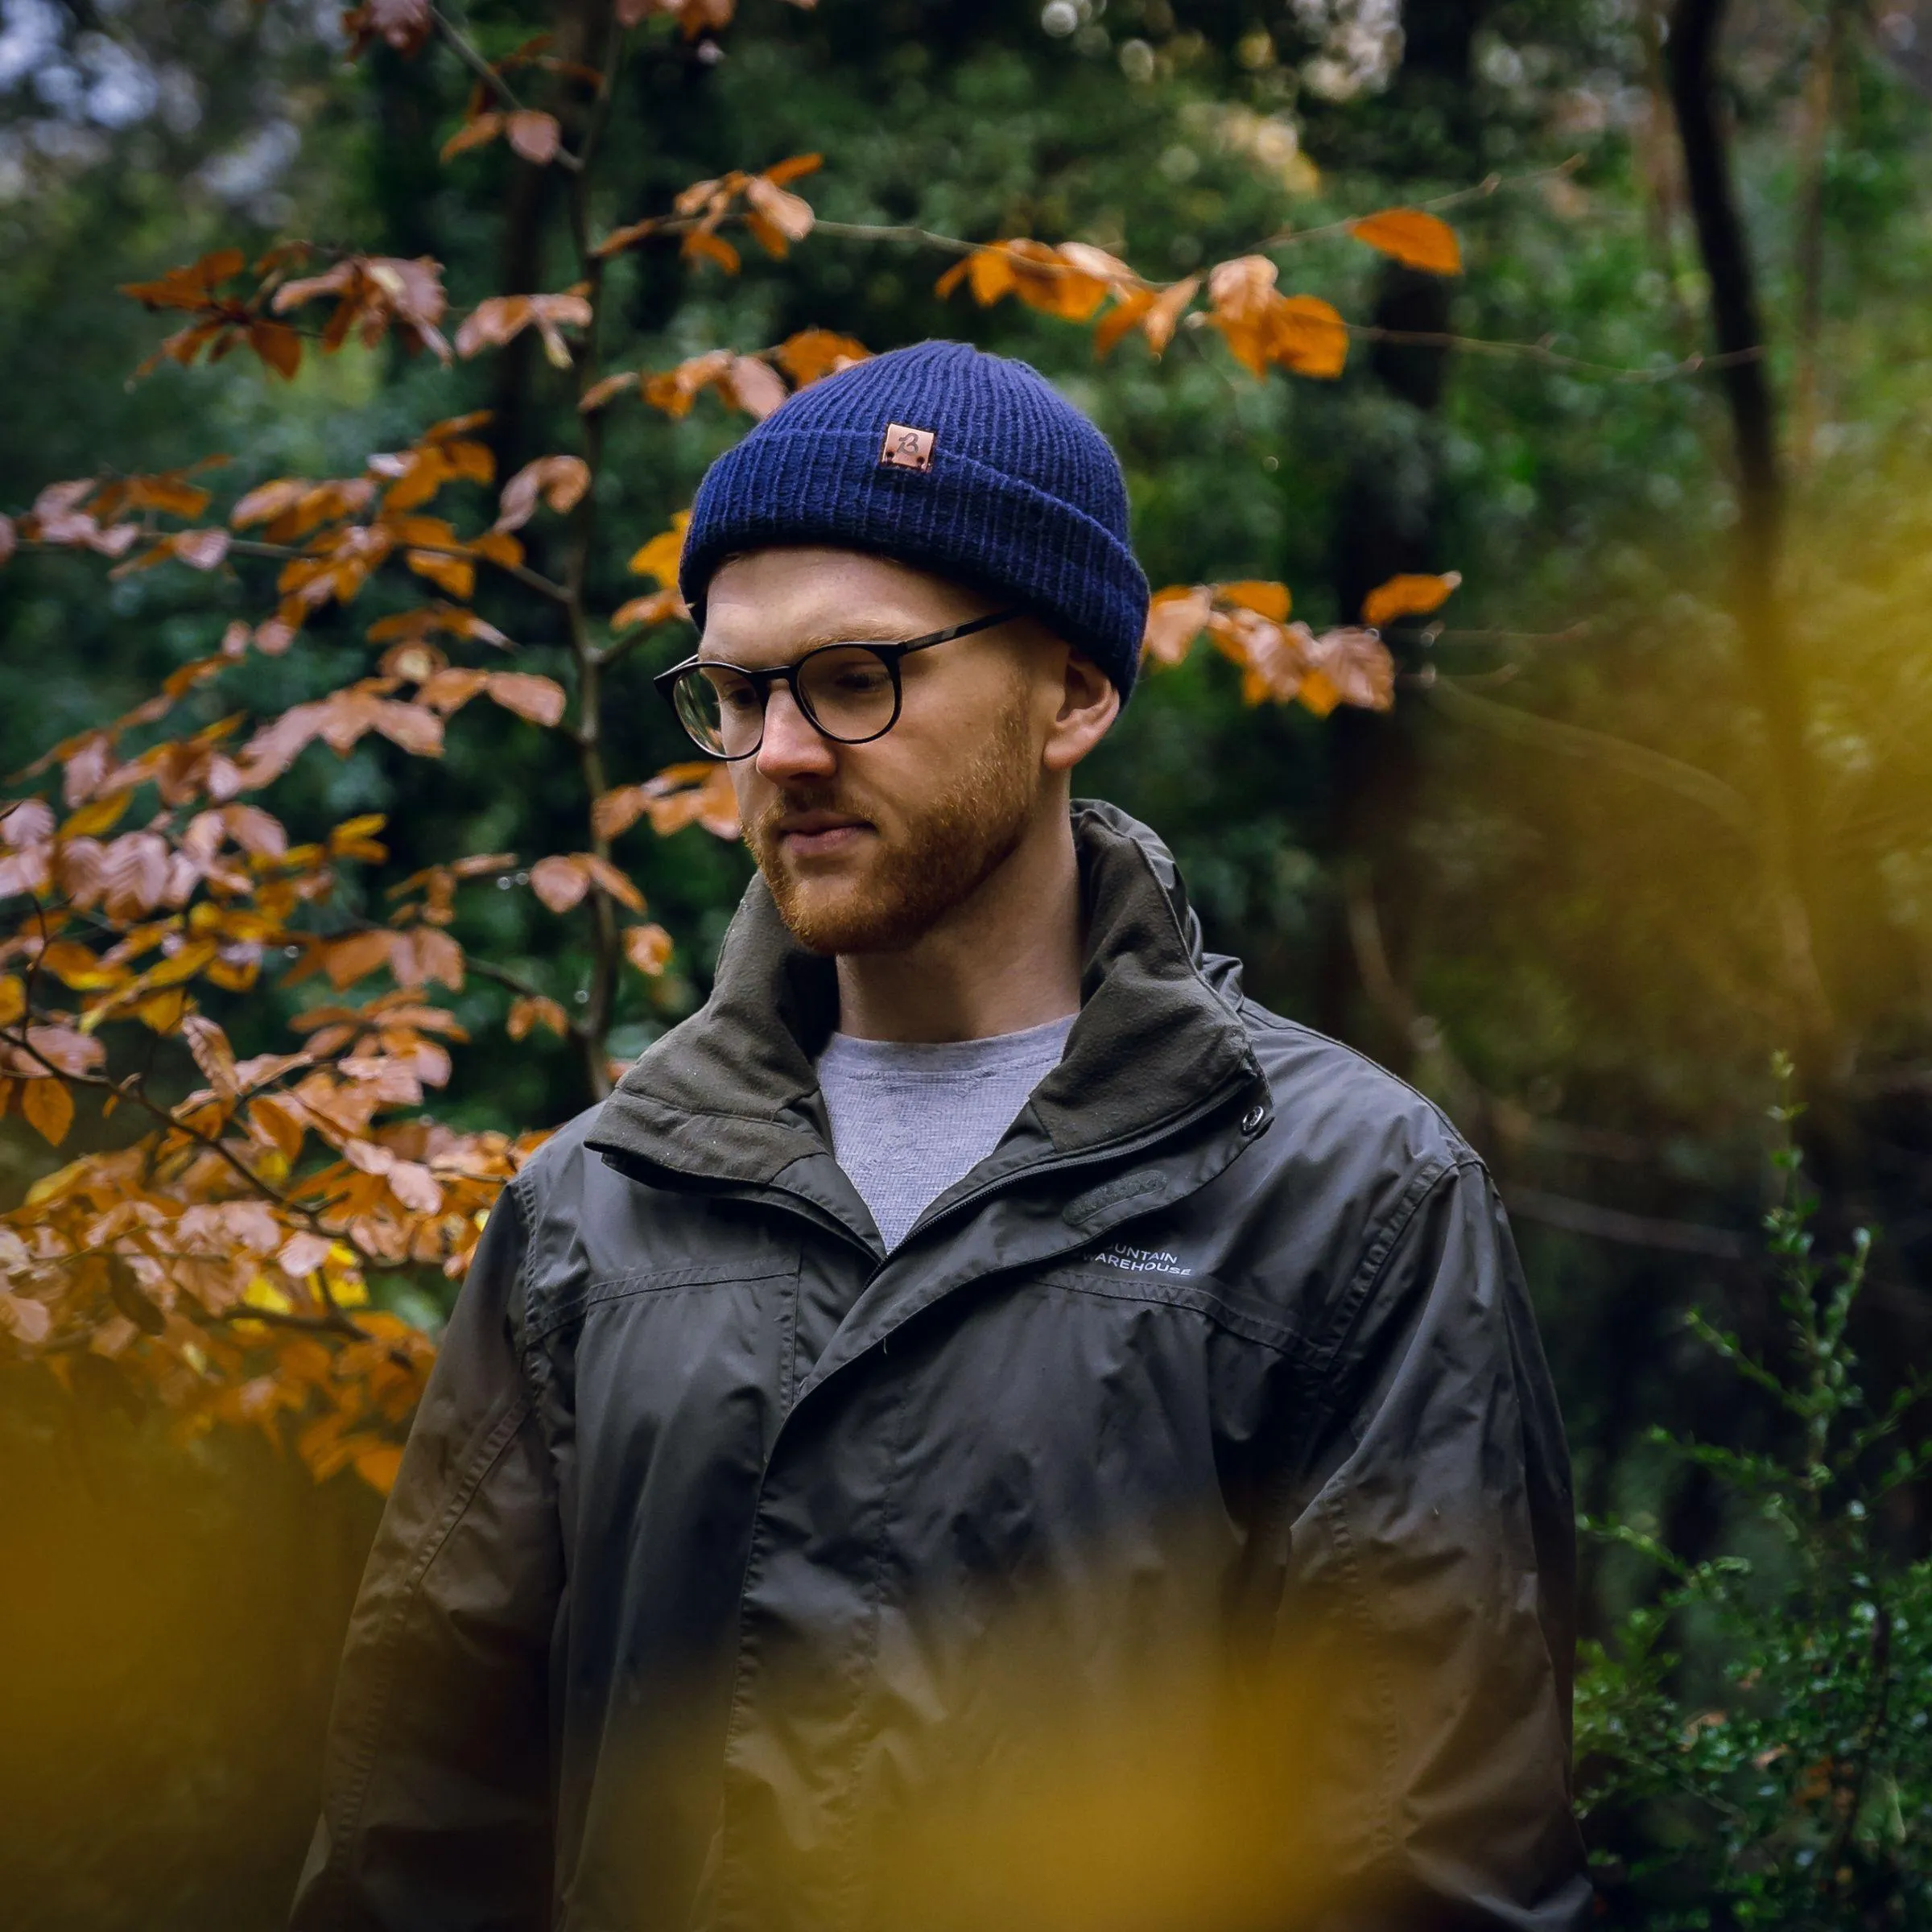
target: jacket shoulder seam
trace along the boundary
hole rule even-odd
[[[1447,1180],[1467,1170],[1483,1171],[1481,1162],[1471,1152],[1431,1158],[1416,1170],[1393,1208],[1373,1233],[1323,1335],[1312,1350],[1316,1375],[1327,1377],[1360,1312],[1424,1202]],[[1333,1389],[1319,1393],[1313,1422],[1319,1422],[1333,1403]]]
[[[1305,1024],[1269,1010],[1244,993],[1239,1010],[1243,1019],[1269,1030],[1295,1035],[1302,1040],[1323,1045],[1381,1078],[1421,1103],[1444,1133],[1455,1151],[1452,1159],[1480,1159],[1441,1106],[1411,1084],[1360,1050]]]

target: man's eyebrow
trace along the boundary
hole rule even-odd
[[[814,650],[836,644],[862,642],[895,643],[926,634],[906,624],[893,624],[884,620],[857,617],[805,632],[795,643],[790,654],[774,663],[791,663]]]

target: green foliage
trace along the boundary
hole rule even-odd
[[[1932,1924],[1932,1563],[1902,1561],[1883,1530],[1888,1502],[1932,1466],[1932,1447],[1905,1446],[1902,1428],[1932,1378],[1914,1377],[1875,1408],[1863,1391],[1847,1325],[1865,1279],[1871,1237],[1859,1229],[1846,1253],[1826,1264],[1814,1258],[1812,1224],[1819,1202],[1802,1184],[1789,1063],[1780,1060],[1775,1200],[1765,1220],[1790,1347],[1786,1361],[1769,1366],[1696,1311],[1686,1318],[1690,1330],[1774,1406],[1779,1427],[1773,1448],[1737,1450],[1659,1431],[1660,1440],[1773,1533],[1762,1558],[1728,1553],[1686,1561],[1653,1536],[1623,1520],[1586,1525],[1663,1573],[1660,1592],[1626,1615],[1611,1645],[1586,1645],[1575,1709],[1587,1810],[1605,1897],[1648,1927],[1854,1927]],[[1715,1699],[1703,1698],[1686,1642],[1717,1665]]]

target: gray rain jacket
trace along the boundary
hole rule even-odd
[[[812,1056],[834,1023],[828,964],[799,950],[754,879],[704,1010],[666,1035],[601,1106],[559,1132],[509,1187],[492,1216],[433,1373],[360,1593],[336,1695],[323,1809],[293,1920],[298,1931],[1047,1927],[1103,1917],[1057,1909],[1050,1883],[1027,1891],[1022,1841],[1046,1860],[1091,1855],[1100,1890],[1141,1856],[1280,1856],[1279,1896],[1252,1873],[1228,1889],[1227,1923],[1572,1929],[1590,1910],[1568,1788],[1573,1532],[1567,1458],[1506,1222],[1483,1167],[1433,1106],[1352,1051],[1261,1009],[1204,953],[1165,848],[1107,805],[1074,807],[1088,927],[1083,1004],[1063,1059],[993,1152],[884,1253],[866,1208],[832,1157]],[[1314,1657],[1278,1703],[1293,1745],[1264,1763],[1213,1764],[1212,1741],[1270,1727],[1271,1660]],[[1198,1663],[1239,1657],[1234,1697],[1168,1695]],[[1123,1743],[1121,1707],[1162,1715],[1157,1735]],[[1348,1886],[1342,1902],[1294,1877],[1310,1860]],[[1174,1924],[1204,1928],[1221,1906],[1203,1892]],[[932,1882],[916,1905],[905,1888],[912,1862]]]

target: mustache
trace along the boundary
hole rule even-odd
[[[834,813],[877,824],[879,813],[864,801],[850,796],[841,786],[836,782],[796,784],[778,788],[772,797],[749,816],[745,824],[746,835],[753,845],[776,840],[782,820],[792,815],[813,811]]]

